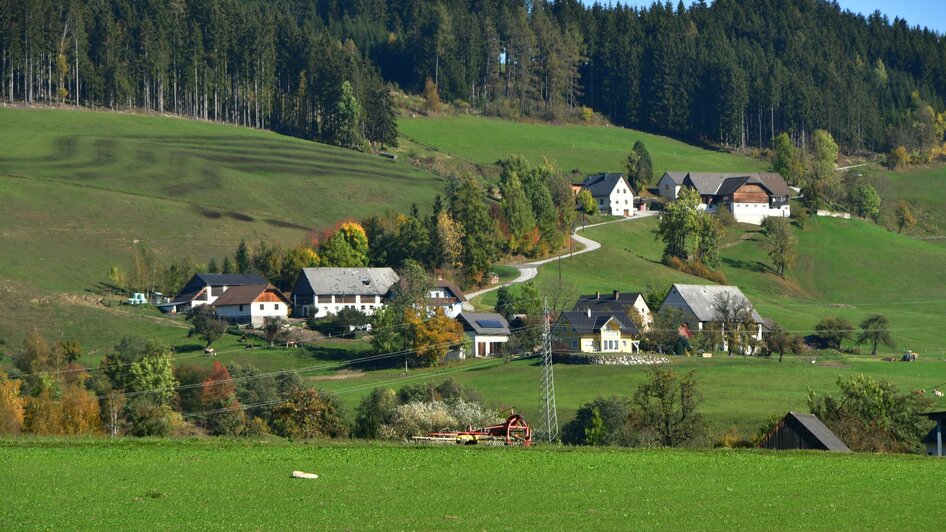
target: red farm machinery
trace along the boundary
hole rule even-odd
[[[521,415],[512,414],[501,424],[463,431],[450,431],[430,432],[423,436],[414,436],[413,441],[420,443],[429,443],[467,445],[505,445],[528,446],[532,445],[532,431]]]

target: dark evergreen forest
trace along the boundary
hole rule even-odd
[[[33,103],[50,103],[167,112],[270,129],[342,145],[393,142],[397,132],[388,83],[418,93],[432,79],[442,99],[503,117],[574,118],[582,106],[592,107],[618,124],[694,140],[737,146],[767,146],[776,134],[787,130],[797,144],[808,144],[813,129],[828,129],[845,150],[885,150],[897,144],[919,98],[942,112],[946,103],[946,38],[876,13],[865,18],[822,0],[719,0],[691,5],[656,4],[646,9],[582,5],[578,0],[443,0],[422,2],[403,0],[0,0],[0,100]]]

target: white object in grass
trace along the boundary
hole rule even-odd
[[[319,475],[312,473],[307,473],[300,471],[292,471],[292,478],[311,479],[317,479]]]

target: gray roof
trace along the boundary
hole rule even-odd
[[[466,296],[464,295],[462,291],[456,284],[446,280],[440,279],[433,284],[433,287],[438,288],[445,288],[450,292],[461,302],[466,302],[467,300]]]
[[[661,180],[665,177],[669,178],[674,184],[678,185],[682,185],[688,173],[689,172],[680,172],[666,171],[661,178]]]
[[[319,267],[315,268],[304,268],[295,286],[294,292],[309,293],[320,295],[386,295],[394,284],[398,282],[399,278],[392,268],[352,268]]]
[[[580,334],[598,333],[609,321],[613,320],[617,322],[621,331],[635,335],[639,332],[624,312],[594,311],[590,312],[586,311],[570,311],[562,312],[559,319],[564,319]]]
[[[791,416],[795,418],[799,423],[806,430],[829,451],[850,452],[850,450],[843,441],[842,441],[818,418],[814,415],[794,412],[790,411],[786,417]]]
[[[633,306],[642,295],[638,292],[619,293],[613,293],[581,295],[571,310],[585,310],[589,308],[593,311],[624,311],[626,307]]]
[[[763,186],[773,196],[779,197],[792,195],[783,177],[777,173],[714,173],[692,172],[686,173],[684,178],[677,181],[681,172],[668,172],[664,175],[669,175],[676,183],[694,187],[702,196],[730,195],[745,183],[753,183]]]
[[[675,290],[679,293],[693,314],[702,322],[711,322],[716,320],[717,314],[715,306],[716,297],[721,294],[728,293],[731,297],[740,298],[746,301],[752,309],[751,312],[753,320],[757,323],[762,323],[762,318],[752,306],[751,303],[738,287],[734,286],[702,285],[674,284],[668,293],[668,297]],[[664,305],[670,304],[665,297]]]
[[[600,173],[587,176],[582,184],[582,188],[589,190],[593,197],[609,196],[617,184],[624,179],[624,175],[619,173]]]
[[[288,305],[288,299],[274,286],[270,284],[267,285],[260,285],[238,286],[230,288],[213,303],[213,306],[243,305],[253,303],[265,292],[269,291]]]
[[[184,303],[193,300],[205,286],[223,286],[232,287],[236,286],[267,285],[269,282],[258,274],[217,274],[197,273],[187,283],[171,303],[172,304]]]
[[[506,319],[501,315],[497,313],[473,313],[463,312],[457,318],[463,326],[465,331],[470,332],[474,332],[480,335],[506,336],[510,335],[509,325]]]

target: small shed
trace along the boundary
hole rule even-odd
[[[946,411],[939,411],[922,414],[922,415],[936,422],[936,426],[932,429],[924,439],[923,442],[926,445],[928,454],[934,456],[943,457],[943,426],[946,419]]]
[[[808,449],[841,452],[850,452],[849,448],[819,419],[815,415],[790,412],[763,438],[759,446],[762,448],[780,450]]]

